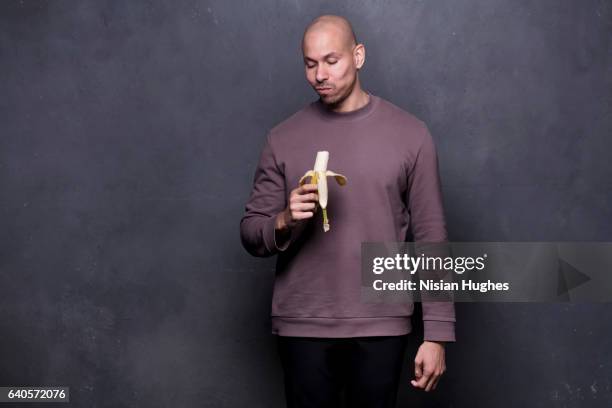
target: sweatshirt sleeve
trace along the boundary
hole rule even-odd
[[[270,133],[268,133],[265,144],[260,154],[259,162],[255,171],[251,193],[245,207],[245,211],[240,223],[241,242],[244,247],[251,255],[259,257],[269,257],[287,249],[291,241],[293,234],[282,242],[277,242],[277,236],[275,232],[275,217],[286,208],[286,192],[284,175],[277,165],[271,143]]]
[[[422,129],[423,135],[422,142],[408,177],[408,196],[406,197],[410,214],[411,228],[415,242],[432,243],[447,242],[447,235],[436,149],[432,138],[426,125],[422,123]],[[435,302],[422,301],[422,306],[424,329],[424,340],[455,342],[455,310],[453,301]]]

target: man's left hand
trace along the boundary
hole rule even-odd
[[[435,390],[438,382],[441,376],[446,370],[445,361],[445,353],[444,342],[424,341],[418,350],[415,359],[415,379],[410,382],[416,388],[424,389],[427,393],[431,390]]]

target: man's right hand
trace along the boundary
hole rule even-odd
[[[318,202],[318,188],[316,184],[305,184],[291,191],[289,202],[286,209],[277,216],[276,225],[276,230],[281,231],[287,231],[293,228],[299,223],[307,219],[312,218],[317,210]]]

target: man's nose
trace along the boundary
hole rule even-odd
[[[316,78],[317,82],[322,82],[328,78],[328,75],[325,69],[318,67],[317,66],[316,74]]]

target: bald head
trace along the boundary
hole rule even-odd
[[[365,45],[357,43],[350,21],[343,17],[334,15],[323,15],[314,19],[305,30],[302,42],[302,48],[306,78],[310,84],[320,96],[321,100],[328,105],[340,106],[351,96],[355,98],[363,97],[358,76],[358,72],[365,62]]]
[[[351,24],[347,19],[341,16],[327,14],[315,18],[306,28],[304,32],[302,46],[303,48],[307,38],[325,33],[336,37],[340,44],[348,50],[357,44],[357,40]]]

